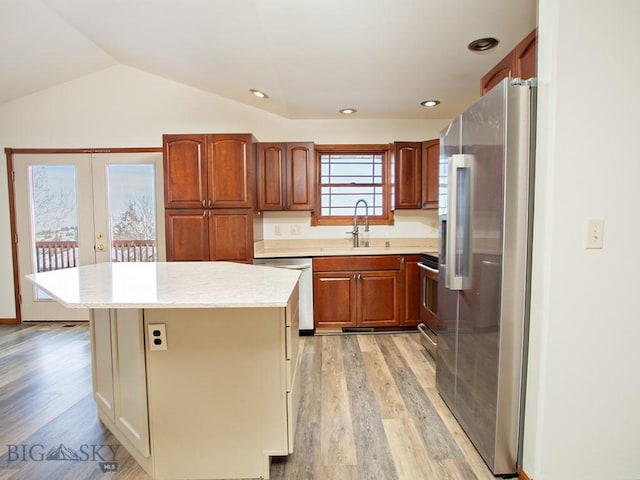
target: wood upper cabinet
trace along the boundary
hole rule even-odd
[[[286,174],[285,169],[286,144],[278,143],[258,143],[257,148],[257,178],[258,210],[284,210],[285,200],[285,188],[286,184],[285,179]]]
[[[537,29],[535,29],[529,34],[525,38],[481,79],[481,94],[483,95],[505,78],[510,77],[514,78],[529,79],[537,76]]]
[[[313,259],[314,318],[316,328],[369,327],[394,326],[399,324],[401,279],[400,274],[401,258],[397,256],[357,256],[353,257],[317,257]]]
[[[513,77],[514,67],[514,51],[510,52],[486,74],[481,78],[481,95],[484,95],[504,79],[509,77]]]
[[[167,234],[167,261],[230,261],[246,263],[251,263],[253,259],[253,212],[249,209],[166,209],[165,214],[165,226]]]
[[[254,137],[249,134],[185,134],[163,135],[163,154],[165,190],[165,208],[253,208],[255,203]]]
[[[440,158],[439,139],[422,142],[422,169],[421,173],[422,183],[422,208],[429,209],[434,208],[438,208],[439,200],[439,164]]]
[[[537,76],[537,30],[535,29],[514,48],[515,76],[524,79],[529,79]]]
[[[422,142],[394,142],[395,175],[395,209],[429,209],[438,207],[439,139]]]
[[[313,142],[305,142],[301,143],[259,143],[257,147],[258,210],[313,210],[314,206],[315,180],[315,148]]]
[[[208,193],[211,207],[233,208],[253,208],[255,204],[255,198],[254,137],[249,134],[212,134],[207,136]]]
[[[165,208],[200,208],[208,199],[207,169],[206,152],[206,135],[183,135],[163,135],[163,158],[165,201]]]
[[[400,209],[404,208],[409,209],[416,209],[421,208],[422,196],[421,188],[422,188],[421,168],[422,158],[422,146],[421,142],[394,142],[395,177],[395,208]]]

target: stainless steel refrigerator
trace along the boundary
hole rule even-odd
[[[535,88],[532,81],[523,82],[505,79],[458,117],[440,135],[440,280],[438,290],[438,340],[436,378],[438,391],[494,474],[501,475],[516,473],[521,463],[521,443],[528,323],[530,252],[532,210]]]

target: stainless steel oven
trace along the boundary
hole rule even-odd
[[[437,345],[437,340],[438,318],[437,314],[438,292],[438,281],[439,277],[438,268],[438,258],[435,254],[423,253],[418,264],[420,271],[420,318],[421,322],[418,326],[418,329],[421,333],[421,342],[430,353],[435,357]]]

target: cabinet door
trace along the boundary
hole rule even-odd
[[[419,256],[404,257],[403,267],[401,274],[403,278],[403,289],[404,293],[403,298],[402,312],[399,322],[401,326],[417,326],[420,322],[420,270],[418,266]]]
[[[285,166],[286,148],[285,144],[277,143],[259,143],[257,146],[257,176],[258,210],[285,210],[285,194],[284,190],[285,182]]]
[[[111,324],[110,313],[108,309],[92,309],[91,314],[90,321],[92,364],[93,396],[98,407],[113,423],[115,420],[114,397],[114,379],[112,353]]]
[[[422,147],[422,208],[430,209],[438,207],[439,199],[438,195],[439,183],[439,139],[423,142]]]
[[[210,260],[252,263],[253,259],[253,215],[251,210],[231,209],[213,209],[208,211],[210,215],[209,222],[209,242]]]
[[[255,201],[255,186],[254,151],[255,145],[251,134],[214,134],[207,136],[208,185],[209,199],[212,207],[244,207],[253,208]]]
[[[357,274],[357,282],[358,326],[391,326],[398,325],[399,317],[399,271],[366,271]]]
[[[537,74],[537,30],[534,30],[516,46],[514,54],[515,67],[515,76],[525,80],[535,77]]]
[[[163,160],[165,199],[165,208],[195,208],[202,207],[204,202],[208,201],[207,184],[207,163],[205,159],[205,135],[163,135]]]
[[[514,52],[512,51],[506,56],[484,76],[481,78],[481,95],[485,95],[492,88],[505,78],[513,76],[514,56]]]
[[[150,455],[148,410],[147,401],[144,330],[142,309],[120,309],[111,311],[114,320],[113,324],[114,354],[115,391],[116,395],[115,408],[115,423],[118,428],[145,458]]]
[[[314,296],[314,322],[316,328],[335,328],[356,326],[356,279],[357,273],[351,272],[329,272],[325,273],[314,273],[314,282],[313,286]]]
[[[313,143],[288,143],[286,147],[286,209],[291,210],[313,210],[315,202],[315,148]]]
[[[395,208],[400,209],[404,208],[411,209],[421,208],[422,197],[421,188],[422,181],[421,174],[421,164],[422,146],[420,142],[395,142],[394,146],[395,164]]]
[[[210,259],[209,248],[208,228],[209,222],[208,213],[210,210],[199,209],[189,210],[172,209],[165,211],[166,247],[167,250],[166,255],[167,261],[206,261]]]

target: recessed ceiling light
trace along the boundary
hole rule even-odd
[[[494,48],[499,44],[499,40],[493,37],[488,37],[484,38],[477,39],[471,42],[467,47],[470,51],[477,52],[484,52],[490,50]]]
[[[265,99],[270,97],[265,93],[259,90],[255,89],[249,89],[250,92],[255,96],[260,98],[264,98]]]
[[[356,109],[352,108],[347,108],[339,110],[339,113],[346,115],[350,115],[356,113],[357,111]]]
[[[436,106],[440,104],[440,101],[438,100],[427,100],[420,102],[421,103],[419,104],[425,107],[432,107]]]

